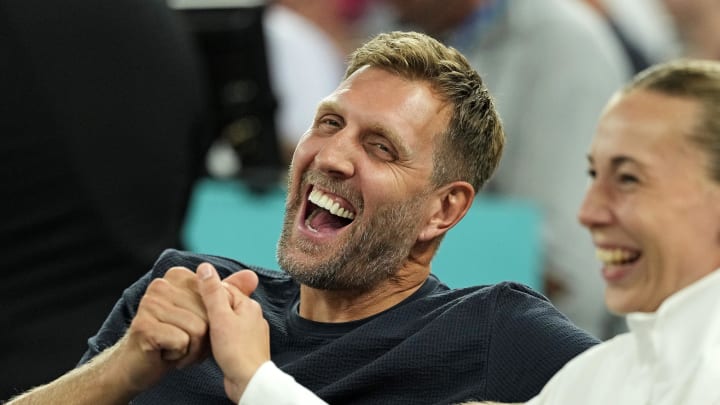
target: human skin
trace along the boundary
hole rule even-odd
[[[654,312],[666,298],[720,267],[720,186],[710,178],[707,154],[690,141],[690,134],[695,131],[701,116],[700,105],[693,99],[674,97],[646,90],[635,90],[613,100],[603,114],[589,153],[589,172],[592,180],[578,216],[581,223],[590,231],[600,259],[603,263],[601,271],[606,283],[605,297],[608,308],[617,313]]]
[[[126,333],[116,344],[102,352],[97,357],[48,384],[36,388],[10,401],[7,405],[23,405],[57,403],[78,405],[117,404],[127,404],[133,397],[156,384],[167,372],[175,368],[182,368],[202,360],[210,353],[208,330],[208,318],[198,287],[197,277],[192,270],[182,267],[173,267],[167,271],[164,277],[153,280],[140,302],[137,313]],[[240,300],[235,296],[245,296],[250,294],[255,287],[248,280],[248,271],[240,271],[223,280],[223,293],[229,304]]]
[[[365,318],[397,304],[420,287],[429,274],[431,258],[436,248],[432,241],[453,226],[467,211],[474,195],[473,187],[467,182],[453,182],[436,188],[430,185],[433,161],[434,137],[443,132],[449,121],[449,110],[445,102],[437,97],[426,82],[407,80],[378,68],[364,67],[354,73],[320,104],[312,126],[299,142],[293,160],[288,190],[287,212],[279,248],[280,265],[302,283],[300,313],[304,318],[321,322],[341,322]],[[318,190],[354,214],[351,224],[340,228],[313,226],[306,222],[306,216],[313,208],[307,200],[312,190]],[[368,239],[383,237],[387,252],[394,252],[394,260],[384,266],[393,269],[393,276],[373,277],[370,284],[347,287],[348,278],[362,275],[374,268],[364,253]],[[408,199],[423,196],[403,229],[392,228],[393,233],[381,237],[382,227],[373,227],[373,219],[385,212],[385,208],[405,204]],[[324,278],[339,277],[336,285],[309,286],[321,267],[327,269]]]
[[[202,263],[197,270],[198,289],[208,316],[210,344],[214,358],[223,371],[225,392],[234,403],[238,402],[252,376],[263,363],[270,360],[269,327],[262,314],[262,309],[258,303],[249,297],[248,293],[254,290],[258,283],[258,276],[253,271],[243,271],[242,279],[235,276],[235,286],[242,286],[243,294],[234,294],[232,300],[228,300],[227,285],[222,283],[214,267],[208,263]]]

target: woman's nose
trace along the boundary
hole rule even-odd
[[[611,214],[608,205],[608,199],[606,195],[606,191],[601,185],[594,181],[588,188],[578,213],[578,219],[581,224],[589,229],[594,227],[606,224],[611,220]]]

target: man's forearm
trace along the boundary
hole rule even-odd
[[[126,404],[138,393],[128,389],[127,385],[112,380],[111,375],[108,371],[112,354],[112,349],[108,349],[99,355],[90,362],[71,371],[59,378],[47,384],[39,386],[10,400],[6,405],[38,405],[42,404],[89,405],[103,405]]]
[[[11,400],[7,405],[47,404],[94,405],[126,404],[136,396],[159,382],[168,371],[199,362],[207,356],[208,327],[204,306],[198,295],[196,276],[191,270],[181,267],[173,267],[161,278],[154,279],[147,288],[131,324],[126,333],[118,342],[98,355],[88,363],[69,372],[52,382],[38,387]],[[222,289],[222,298],[227,302],[228,297]],[[269,359],[269,342],[266,355]]]

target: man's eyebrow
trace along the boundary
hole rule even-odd
[[[378,122],[376,122],[369,125],[365,130],[367,132],[379,135],[389,140],[398,150],[401,155],[406,156],[410,153],[410,148],[404,138],[395,131],[390,129]],[[315,119],[317,119],[319,113],[335,112],[342,116],[342,109],[337,101],[332,99],[324,99],[317,106]]]
[[[316,115],[320,112],[332,111],[336,111],[340,110],[339,104],[334,100],[325,98],[327,99],[320,100],[316,109]]]

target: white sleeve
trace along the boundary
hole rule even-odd
[[[265,404],[284,405],[327,405],[327,403],[303,386],[295,381],[293,377],[285,373],[275,366],[272,362],[268,361],[263,364],[255,373],[249,382],[240,400],[238,405],[261,405]]]

